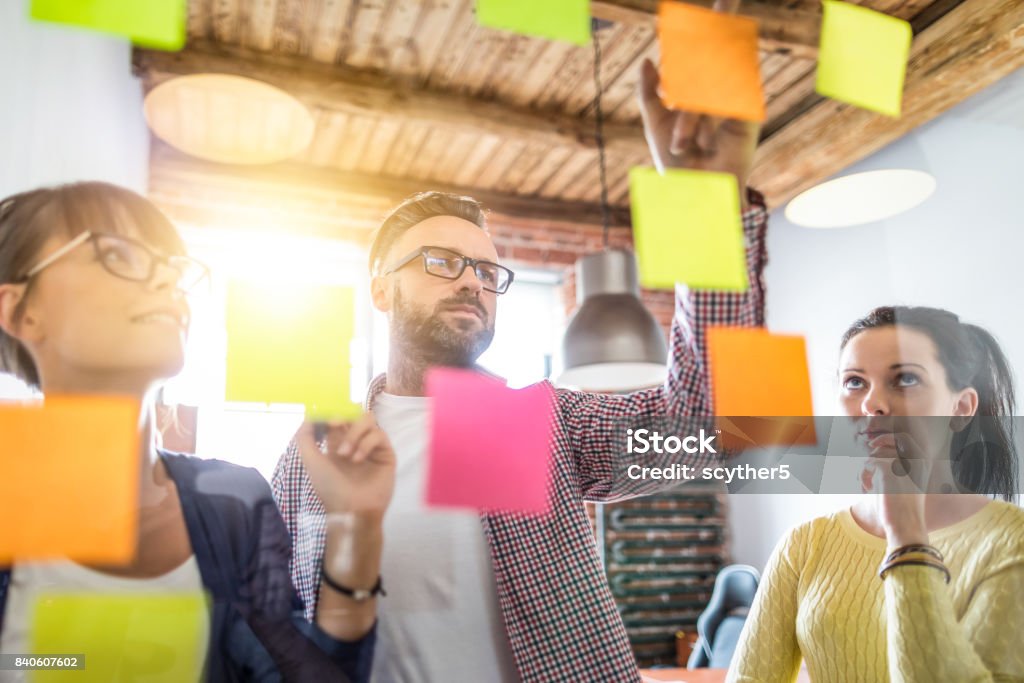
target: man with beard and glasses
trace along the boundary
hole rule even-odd
[[[480,204],[472,199],[433,191],[414,196],[396,208],[377,231],[370,253],[373,305],[388,315],[391,345],[387,373],[375,379],[368,390],[367,414],[349,429],[348,447],[371,449],[379,439],[389,439],[397,458],[396,489],[384,521],[383,582],[388,594],[378,602],[378,638],[372,680],[381,682],[640,681],[627,636],[604,575],[583,501],[610,501],[653,491],[665,482],[630,480],[621,465],[626,423],[666,416],[711,416],[703,332],[707,325],[762,326],[765,208],[760,194],[743,189],[740,196],[751,288],[742,294],[678,289],[667,381],[663,386],[620,396],[557,389],[557,422],[551,445],[553,464],[551,510],[543,515],[449,511],[426,508],[422,502],[430,402],[424,395],[424,373],[432,366],[472,368],[493,339],[498,297],[512,285],[513,273],[499,264]],[[648,62],[641,73],[641,102],[645,129],[656,166],[732,172],[744,189],[758,138],[758,125],[670,111],[659,101],[657,69]],[[295,544],[291,571],[309,615],[313,615],[321,582],[320,558],[324,550],[326,518],[293,443],[282,457],[273,479],[273,489]],[[478,443],[480,458],[488,457],[487,442]]]

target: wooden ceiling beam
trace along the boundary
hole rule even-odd
[[[289,58],[211,43],[190,43],[186,49],[176,53],[135,49],[133,53],[133,71],[142,79],[147,91],[162,81],[175,76],[214,73],[228,74],[256,79],[284,90],[309,107],[350,114],[419,122],[433,127],[498,135],[507,138],[584,150],[596,148],[593,121],[559,113],[546,113],[458,94],[416,89],[386,74],[369,74],[301,59]],[[608,152],[633,156],[647,148],[640,125],[605,122],[604,136]]]
[[[755,0],[745,0],[739,7],[738,14],[757,20],[759,24],[760,48],[766,52],[787,54],[808,59],[817,59],[820,35],[821,13],[802,10],[788,9],[777,4]],[[596,18],[628,25],[645,26],[654,29],[656,25],[659,0],[591,0],[591,14]],[[689,4],[711,8],[715,0],[685,0]]]
[[[1019,0],[965,0],[916,36],[912,47],[905,82],[901,117],[892,118],[826,98],[760,144],[750,184],[764,192],[770,206],[779,206],[802,191],[819,183],[896,140],[920,125],[934,118],[1024,65],[1024,4]]]
[[[534,196],[523,196],[427,181],[395,179],[314,167],[305,164],[287,163],[250,167],[213,163],[191,157],[155,140],[150,157],[150,192],[162,207],[170,207],[171,217],[189,215],[194,223],[205,214],[211,223],[243,224],[249,215],[254,222],[252,228],[275,227],[329,235],[357,228],[375,227],[388,211],[410,195],[427,190],[436,190],[471,196],[481,202],[491,215],[492,222],[584,226],[600,229],[602,218],[600,206],[592,203],[557,200]],[[610,218],[612,227],[625,228],[631,225],[629,209],[612,207]],[[227,216],[235,213],[236,221]]]

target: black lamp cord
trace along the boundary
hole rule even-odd
[[[603,134],[603,119],[602,98],[603,90],[600,77],[601,61],[601,49],[596,22],[592,26],[592,40],[594,51],[595,113],[595,136],[598,153],[601,193],[601,205],[603,228],[603,246],[607,249],[609,242],[610,220],[610,210],[608,196],[605,144]]]

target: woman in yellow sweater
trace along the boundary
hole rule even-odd
[[[1017,490],[1016,453],[1012,437],[1013,393],[1008,363],[991,334],[947,312],[932,308],[882,307],[855,323],[842,338],[840,367],[841,402],[869,456],[861,481],[864,492],[874,493],[853,506],[794,528],[775,549],[745,626],[727,680],[738,683],[793,682],[803,659],[814,682],[909,681],[924,683],[973,683],[983,681],[1024,681],[1024,510],[1009,502]],[[907,416],[947,416],[943,421]]]

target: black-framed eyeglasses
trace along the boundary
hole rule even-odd
[[[153,278],[158,264],[164,264],[178,272],[177,289],[187,292],[209,278],[209,270],[204,264],[187,256],[161,254],[144,243],[122,235],[85,231],[30,269],[20,282],[26,282],[46,268],[79,246],[87,242],[92,243],[98,261],[107,272],[122,279],[147,283]]]
[[[435,246],[423,246],[409,254],[384,271],[384,276],[393,273],[406,266],[417,258],[422,257],[424,271],[428,274],[447,279],[456,280],[461,277],[467,266],[472,266],[477,277],[481,282],[485,290],[500,294],[507,292],[514,278],[514,272],[503,266],[492,262],[470,258],[447,248]]]

